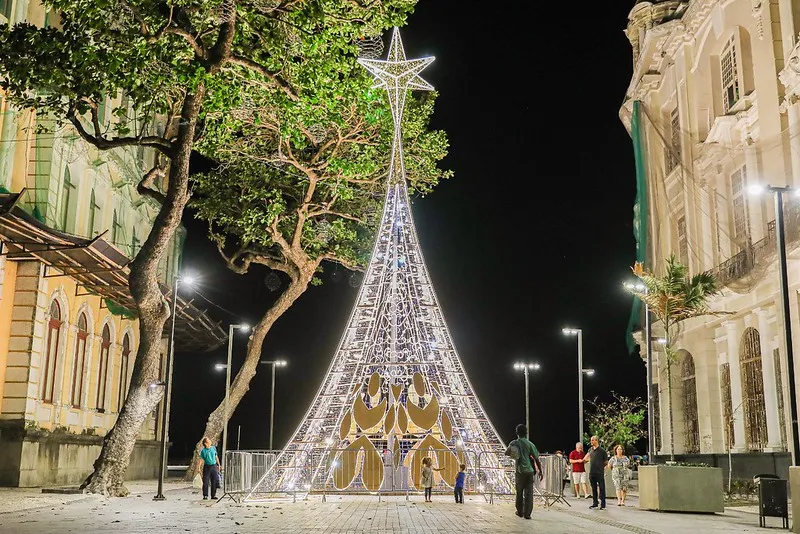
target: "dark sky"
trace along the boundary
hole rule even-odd
[[[570,325],[584,329],[584,366],[597,368],[597,375],[585,381],[585,398],[610,398],[610,392],[644,396],[644,366],[637,355],[628,355],[625,334],[632,301],[621,289],[635,255],[631,224],[635,185],[631,142],[617,115],[631,75],[631,49],[623,33],[631,2],[612,2],[586,10],[555,2],[536,2],[530,11],[473,1],[421,0],[402,33],[408,57],[435,55],[437,60],[421,74],[440,91],[432,126],[447,131],[452,146],[443,166],[456,174],[425,198],[413,201],[413,214],[426,261],[451,333],[468,374],[491,420],[506,441],[512,438],[514,424],[524,421],[524,378],[511,367],[516,360],[538,361],[543,368],[531,378],[532,437],[542,450],[572,447],[577,434],[577,368],[575,339],[562,336],[561,327]],[[324,286],[312,288],[280,319],[266,339],[263,358],[283,357],[291,363],[277,373],[275,444],[282,447],[304,415],[333,356],[357,293],[344,279],[336,284],[326,275]],[[211,307],[210,314],[226,323],[243,319],[252,323],[267,309],[273,294],[264,285],[265,270],[242,277],[228,272],[206,239],[205,227],[186,214],[184,222],[188,229],[184,267],[203,277],[203,294],[239,318]],[[212,365],[225,359],[225,347],[209,354],[176,354],[171,457],[180,460],[201,436],[206,417],[224,396],[224,373],[215,372]],[[229,446],[236,447],[237,426],[241,425],[241,448],[268,447],[270,378],[265,365],[231,420]],[[244,357],[245,336],[239,334],[234,343],[234,372]]]

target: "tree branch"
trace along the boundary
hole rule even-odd
[[[73,109],[68,113],[67,117],[82,138],[99,149],[104,150],[121,147],[132,146],[143,146],[155,148],[171,159],[173,156],[173,146],[168,140],[158,136],[128,137],[116,137],[109,139],[105,138],[100,131],[99,121],[97,117],[97,109],[92,109],[92,121],[95,134],[93,135],[86,130]]]
[[[289,83],[277,74],[273,72],[252,60],[234,55],[227,59],[227,62],[232,64],[239,65],[254,71],[272,81],[275,86],[283,91],[292,101],[296,101],[299,99],[296,93]]]
[[[154,188],[153,183],[156,178],[164,178],[165,174],[165,170],[162,166],[157,164],[147,172],[137,186],[138,193],[143,196],[148,196],[153,199],[162,204],[165,202],[165,196],[159,191]]]

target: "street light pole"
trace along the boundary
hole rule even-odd
[[[766,189],[774,194],[775,203],[774,205],[776,221],[776,239],[778,250],[779,279],[782,304],[781,308],[782,312],[784,328],[784,337],[786,352],[792,434],[792,464],[797,466],[800,452],[800,432],[798,425],[797,403],[791,327],[790,302],[788,280],[787,259],[785,239],[785,227],[783,207],[783,194],[792,191],[796,193],[800,192],[788,186],[777,186],[753,184],[747,188],[751,194],[758,194]]]
[[[529,370],[536,370],[540,369],[540,365],[537,363],[515,363],[514,366],[515,369],[523,371],[524,375],[525,394],[526,427],[528,430],[528,436],[531,437],[530,419],[529,398]]]
[[[582,329],[572,328],[563,328],[562,331],[565,335],[576,335],[578,344],[577,356],[578,358],[578,391],[579,435],[579,442],[583,443],[584,439],[584,399],[583,380],[584,374],[590,376],[594,374],[594,369],[583,369],[582,333]]]
[[[654,401],[652,392],[653,378],[652,337],[652,319],[647,302],[643,301],[644,305],[645,327],[646,370],[648,435],[648,462],[653,463],[655,455],[655,433],[654,410]],[[638,283],[625,283],[624,287],[630,291],[636,291],[642,293],[646,296],[649,293],[647,287],[640,282]]]
[[[787,261],[783,205],[783,194],[789,188],[769,187],[775,194],[776,228],[776,239],[778,247],[780,288],[782,300],[782,309],[787,362],[792,430],[793,456],[793,465],[798,465],[798,454],[800,454],[800,432],[798,428],[798,419],[794,365],[791,326],[789,289],[788,284]]]
[[[272,382],[271,391],[270,416],[270,425],[269,446],[269,450],[273,450],[274,420],[275,390],[276,366],[282,367],[288,365],[285,360],[271,360],[267,361],[261,361],[260,364],[267,364],[271,365]]]
[[[224,422],[222,444],[222,456],[223,462],[226,462],[227,441],[229,410],[229,400],[232,362],[233,336],[234,329],[238,329],[246,333],[249,329],[249,326],[245,324],[231,324],[229,327],[229,337],[227,358],[226,371],[226,385],[224,403]]]
[[[169,423],[174,353],[174,338],[179,285],[181,277],[176,275],[173,282],[172,297],[173,303],[169,346],[168,350],[167,367],[165,371],[164,388],[164,394],[162,400],[161,445],[159,464],[159,472],[157,494],[153,499],[159,501],[166,500],[163,491],[163,487],[166,469],[167,451],[167,431]],[[192,279],[187,276],[184,280],[188,285],[192,285]]]

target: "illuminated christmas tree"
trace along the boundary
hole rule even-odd
[[[394,120],[394,136],[384,208],[373,251],[352,313],[328,372],[308,412],[285,449],[249,495],[248,500],[273,492],[311,491],[323,485],[329,490],[391,491],[419,487],[422,457],[429,456],[450,474],[443,482],[451,485],[461,463],[466,463],[470,472],[481,466],[477,487],[486,491],[511,492],[510,479],[502,468],[505,446],[485,413],[467,377],[448,330],[423,259],[410,210],[403,156],[401,125],[408,90],[433,90],[432,86],[418,75],[434,58],[406,59],[398,28],[394,29],[387,60],[358,59],[376,78],[375,88],[386,88]]]

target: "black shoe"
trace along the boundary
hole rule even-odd
[[[605,506],[601,506],[599,509],[599,510],[604,511],[606,509]]]
[[[208,500],[208,497],[207,496],[203,496],[202,500],[203,499],[204,500]]]
[[[589,507],[591,509],[597,509],[598,507],[598,505],[594,504]]]
[[[515,512],[515,515],[519,517],[523,517],[523,514],[519,512]]]
[[[526,516],[523,518],[529,520],[533,518],[530,516]]]

